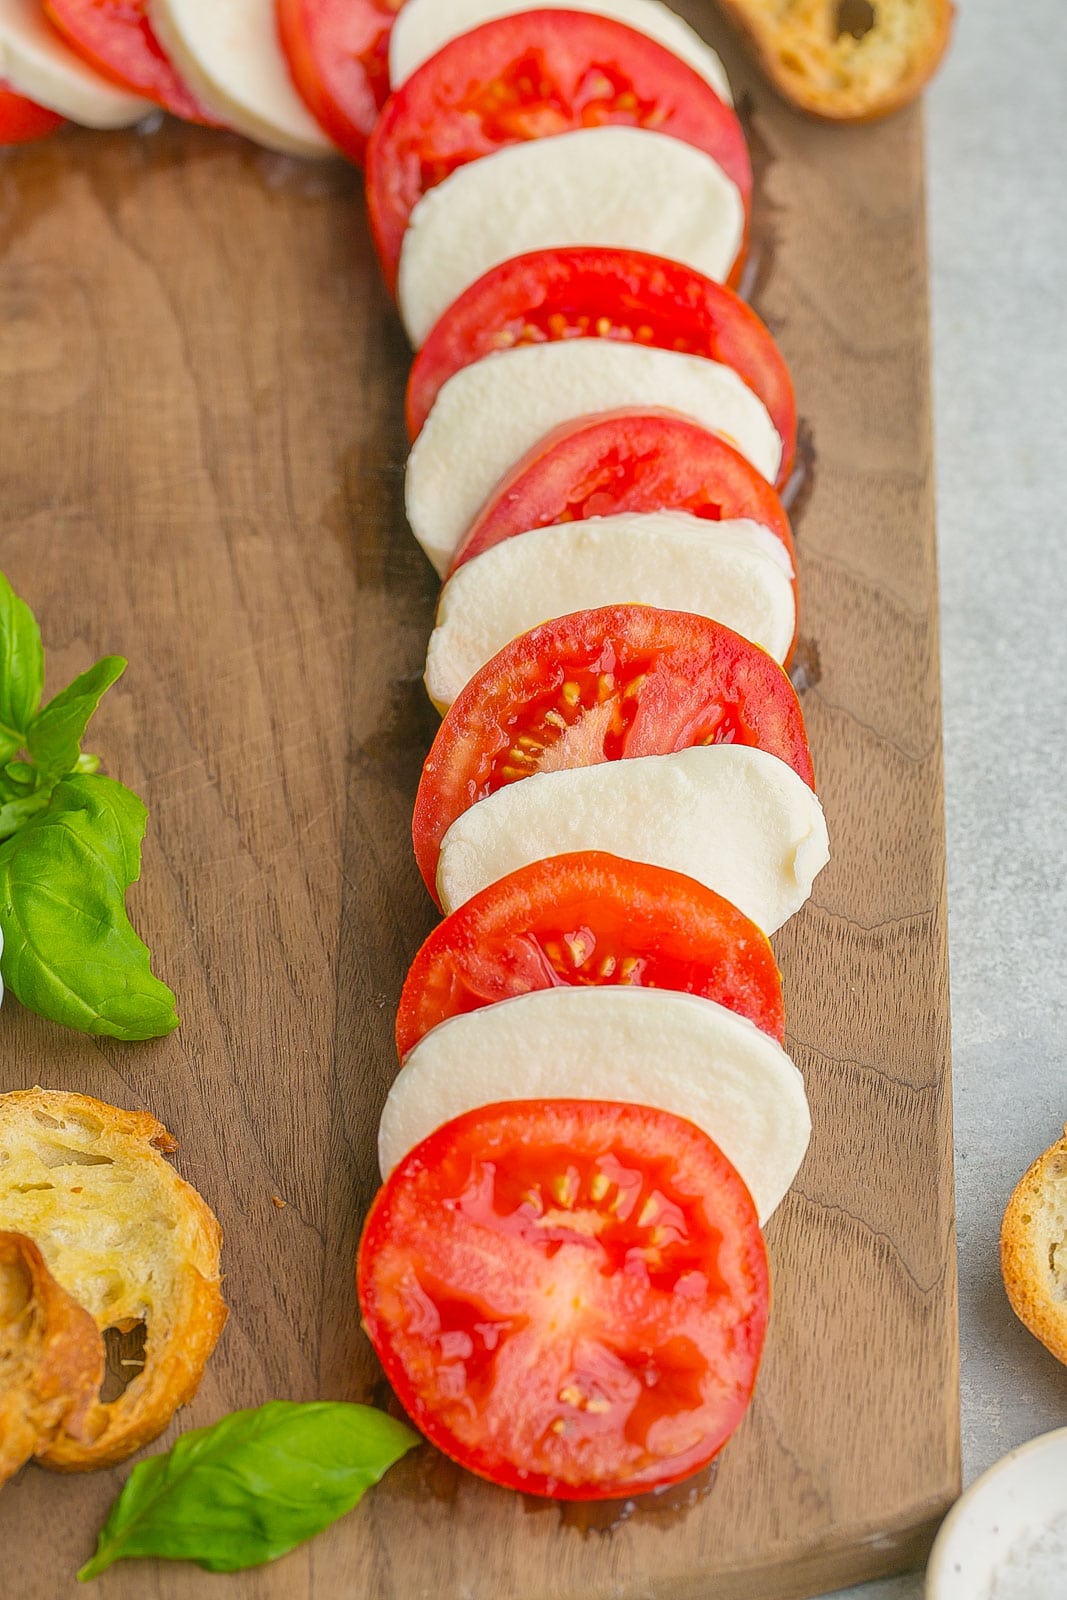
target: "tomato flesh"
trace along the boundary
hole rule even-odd
[[[695,745],[730,742],[757,746],[786,761],[813,788],[814,775],[801,708],[783,668],[757,646],[710,618],[635,605],[606,607],[551,620],[510,642],[474,676],[446,713],[425,764],[416,799],[413,826],[415,857],[433,895],[441,842],[450,825],[467,808],[504,785],[541,772],[686,749]]]
[[[276,14],[281,42],[295,86],[311,112],[336,145],[357,165],[363,165],[368,138],[389,93],[388,44],[392,26],[403,0],[276,0]]]
[[[436,927],[415,957],[401,995],[396,1028],[397,1051],[401,1061],[428,1031],[444,1020],[508,998],[551,987],[577,985],[655,987],[697,995],[739,1012],[781,1043],[785,1041],[781,978],[767,937],[729,901],[693,879],[668,869],[590,850],[531,863],[478,893]]]
[[[407,416],[410,438],[417,436],[442,385],[460,369],[501,349],[571,337],[604,337],[704,356],[731,367],[763,402],[782,441],[783,455],[778,484],[786,483],[795,455],[797,425],[794,392],[786,364],[766,326],[737,295],[687,266],[641,252],[606,247],[582,246],[529,252],[490,269],[445,311],[416,356],[407,391]]]
[[[437,1130],[400,1163],[376,1197],[362,1236],[357,1275],[364,1325],[403,1407],[430,1441],[466,1468],[506,1487],[569,1499],[616,1498],[677,1481],[707,1464],[739,1424],[754,1387],[766,1326],[769,1292],[766,1254],[751,1197],[735,1170],[705,1134],[679,1117],[646,1107],[564,1100],[484,1106]]]
[[[147,0],[44,0],[49,19],[77,53],[111,82],[149,99],[182,119],[217,127],[219,119],[206,109],[182,80],[158,40],[147,16]]]
[[[501,482],[458,545],[449,572],[506,539],[535,528],[625,512],[682,511],[711,522],[747,517],[767,528],[784,544],[795,572],[795,549],[789,518],[775,490],[738,450],[691,419],[669,411],[624,409],[566,422],[540,441]]]
[[[460,166],[512,143],[565,132],[614,124],[649,128],[693,145],[710,155],[739,188],[747,217],[753,179],[744,135],[735,113],[693,69],[655,41],[614,20],[580,11],[529,11],[492,20],[450,41],[399,88],[384,109],[367,150],[367,198],[372,229],[387,283],[394,288],[402,241],[410,213],[422,194]]]
[[[64,118],[19,94],[0,81],[0,146],[27,143],[48,137],[64,124]]]

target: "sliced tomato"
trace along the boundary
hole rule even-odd
[[[412,75],[388,101],[367,150],[367,196],[371,226],[387,283],[394,288],[402,240],[410,213],[422,194],[462,165],[510,144],[579,129],[615,124],[650,128],[695,146],[714,158],[740,190],[747,217],[753,180],[745,138],[736,115],[695,70],[657,42],[612,19],[578,11],[532,10],[498,18],[453,39]]]
[[[766,1330],[770,1284],[765,1249],[749,1191],[725,1156],[695,1125],[663,1111],[632,1105],[556,1100],[480,1107],[437,1130],[397,1166],[372,1205],[361,1242],[356,1276],[364,1325],[400,1402],[430,1441],[465,1468],[506,1487],[567,1499],[619,1498],[680,1480],[707,1464],[737,1427],[751,1398]]]
[[[388,44],[393,22],[404,0],[275,0],[280,38],[295,86],[311,112],[336,145],[356,164],[363,164],[368,138],[389,92]]]
[[[543,439],[506,475],[458,545],[449,572],[498,543],[523,532],[545,526],[626,512],[683,511],[711,522],[745,517],[764,525],[781,540],[796,571],[795,549],[789,518],[776,491],[738,450],[690,418],[665,410],[622,409],[564,423]]]
[[[762,400],[783,443],[779,488],[786,482],[795,456],[797,423],[793,387],[784,359],[766,326],[735,293],[684,265],[639,252],[606,247],[585,246],[542,250],[518,256],[489,270],[445,311],[417,354],[407,390],[407,418],[410,438],[417,436],[442,385],[460,369],[503,348],[575,337],[606,337],[704,356],[731,367]]]
[[[612,986],[653,987],[698,995],[735,1011],[784,1043],[784,1012],[781,981],[771,946],[762,931],[726,899],[682,873],[593,851],[558,856],[528,865],[480,892],[439,924],[417,953],[402,992],[395,1031],[401,1061],[428,1031],[447,1018],[525,993],[559,986]]]
[[[64,118],[19,94],[0,81],[0,146],[27,143],[47,137],[63,125]]]
[[[217,127],[220,121],[204,107],[180,77],[159,42],[147,17],[148,0],[43,0],[49,18],[75,51],[110,81],[143,96],[182,119]]]
[[[509,643],[473,677],[445,715],[424,767],[415,803],[413,834],[416,860],[433,895],[441,841],[454,820],[473,804],[507,784],[537,773],[675,751],[702,744],[739,743],[759,747],[787,762],[813,788],[814,773],[800,705],[788,676],[768,654],[735,632],[706,617],[634,604],[580,612],[547,622]]]

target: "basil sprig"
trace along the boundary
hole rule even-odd
[[[80,746],[101,698],[127,668],[123,657],[106,656],[42,707],[45,658],[38,625],[31,611],[0,572],[0,976],[25,1006],[74,1029],[126,1039],[142,1039],[166,1034],[178,1025],[172,992],[151,973],[149,953],[130,925],[125,908],[126,890],[138,879],[147,812],[139,799],[115,780],[98,776],[98,757],[83,753]]]
[[[140,874],[140,844],[148,815],[142,802],[121,784],[103,776],[72,776],[57,783],[46,808],[0,848],[0,927],[4,931],[3,974],[14,995],[28,1008],[84,1032],[134,1040],[161,1036],[178,1026],[173,993],[151,973],[149,952],[132,928],[125,911],[125,892]]]
[[[30,608],[16,595],[5,577],[0,573],[0,760],[8,762],[24,743],[25,731],[37,711],[43,690],[44,674],[44,652],[37,623]]]
[[[191,1561],[211,1572],[236,1571],[272,1561],[324,1529],[357,1505],[363,1494],[419,1440],[410,1428],[374,1408],[337,1402],[298,1403],[275,1400],[255,1409],[234,1412],[214,1425],[182,1435],[169,1453],[144,1460],[134,1468],[99,1535],[97,1552],[78,1574],[80,1582],[96,1577],[116,1561],[139,1556]]]

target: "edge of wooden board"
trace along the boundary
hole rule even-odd
[[[182,1032],[144,1050],[76,1039],[5,1008],[4,1088],[40,1081],[154,1109],[183,1140],[177,1162],[223,1217],[233,1317],[184,1428],[276,1394],[367,1399],[377,1371],[356,1325],[349,1261],[372,1186],[375,1118],[391,1072],[391,1013],[406,963],[433,919],[408,849],[409,805],[434,722],[417,679],[433,606],[433,583],[402,525],[402,340],[375,276],[351,173],[314,174],[216,135],[170,128],[154,138],[82,135],[0,165],[0,342],[4,567],[38,610],[58,675],[114,648],[133,661],[95,736],[111,770],[148,796],[154,814],[135,914],[182,999]],[[777,1305],[756,1403],[705,1497],[687,1511],[641,1515],[607,1535],[562,1525],[557,1506],[532,1506],[425,1459],[402,1463],[354,1515],[276,1566],[228,1579],[138,1562],[101,1579],[106,1600],[229,1592],[256,1600],[379,1597],[788,1600],[916,1564],[959,1486],[955,1273],[935,566],[920,115],[913,112],[871,129],[827,129],[793,116],[756,84],[726,45],[760,157],[756,302],[783,344],[816,445],[812,486],[799,526],[805,707],[836,855],[807,909],[775,941],[788,986],[790,1043],[812,1092],[816,1137],[798,1183],[769,1229]],[[124,1472],[70,1481],[29,1470],[0,1496],[0,1536],[27,1555],[21,1593],[34,1600],[65,1594]]]

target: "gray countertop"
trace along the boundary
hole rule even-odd
[[[942,650],[961,1331],[961,1388],[964,1476],[967,1483],[1016,1444],[1067,1422],[1067,1372],[1015,1320],[1002,1292],[998,1265],[999,1223],[1008,1195],[1032,1158],[1059,1136],[1067,1119],[1067,499],[1063,479],[1067,464],[1067,40],[1054,0],[1005,8],[1001,0],[966,0],[950,55],[926,100],[942,625]],[[840,1592],[857,1600],[919,1600],[923,1576],[916,1574]]]

